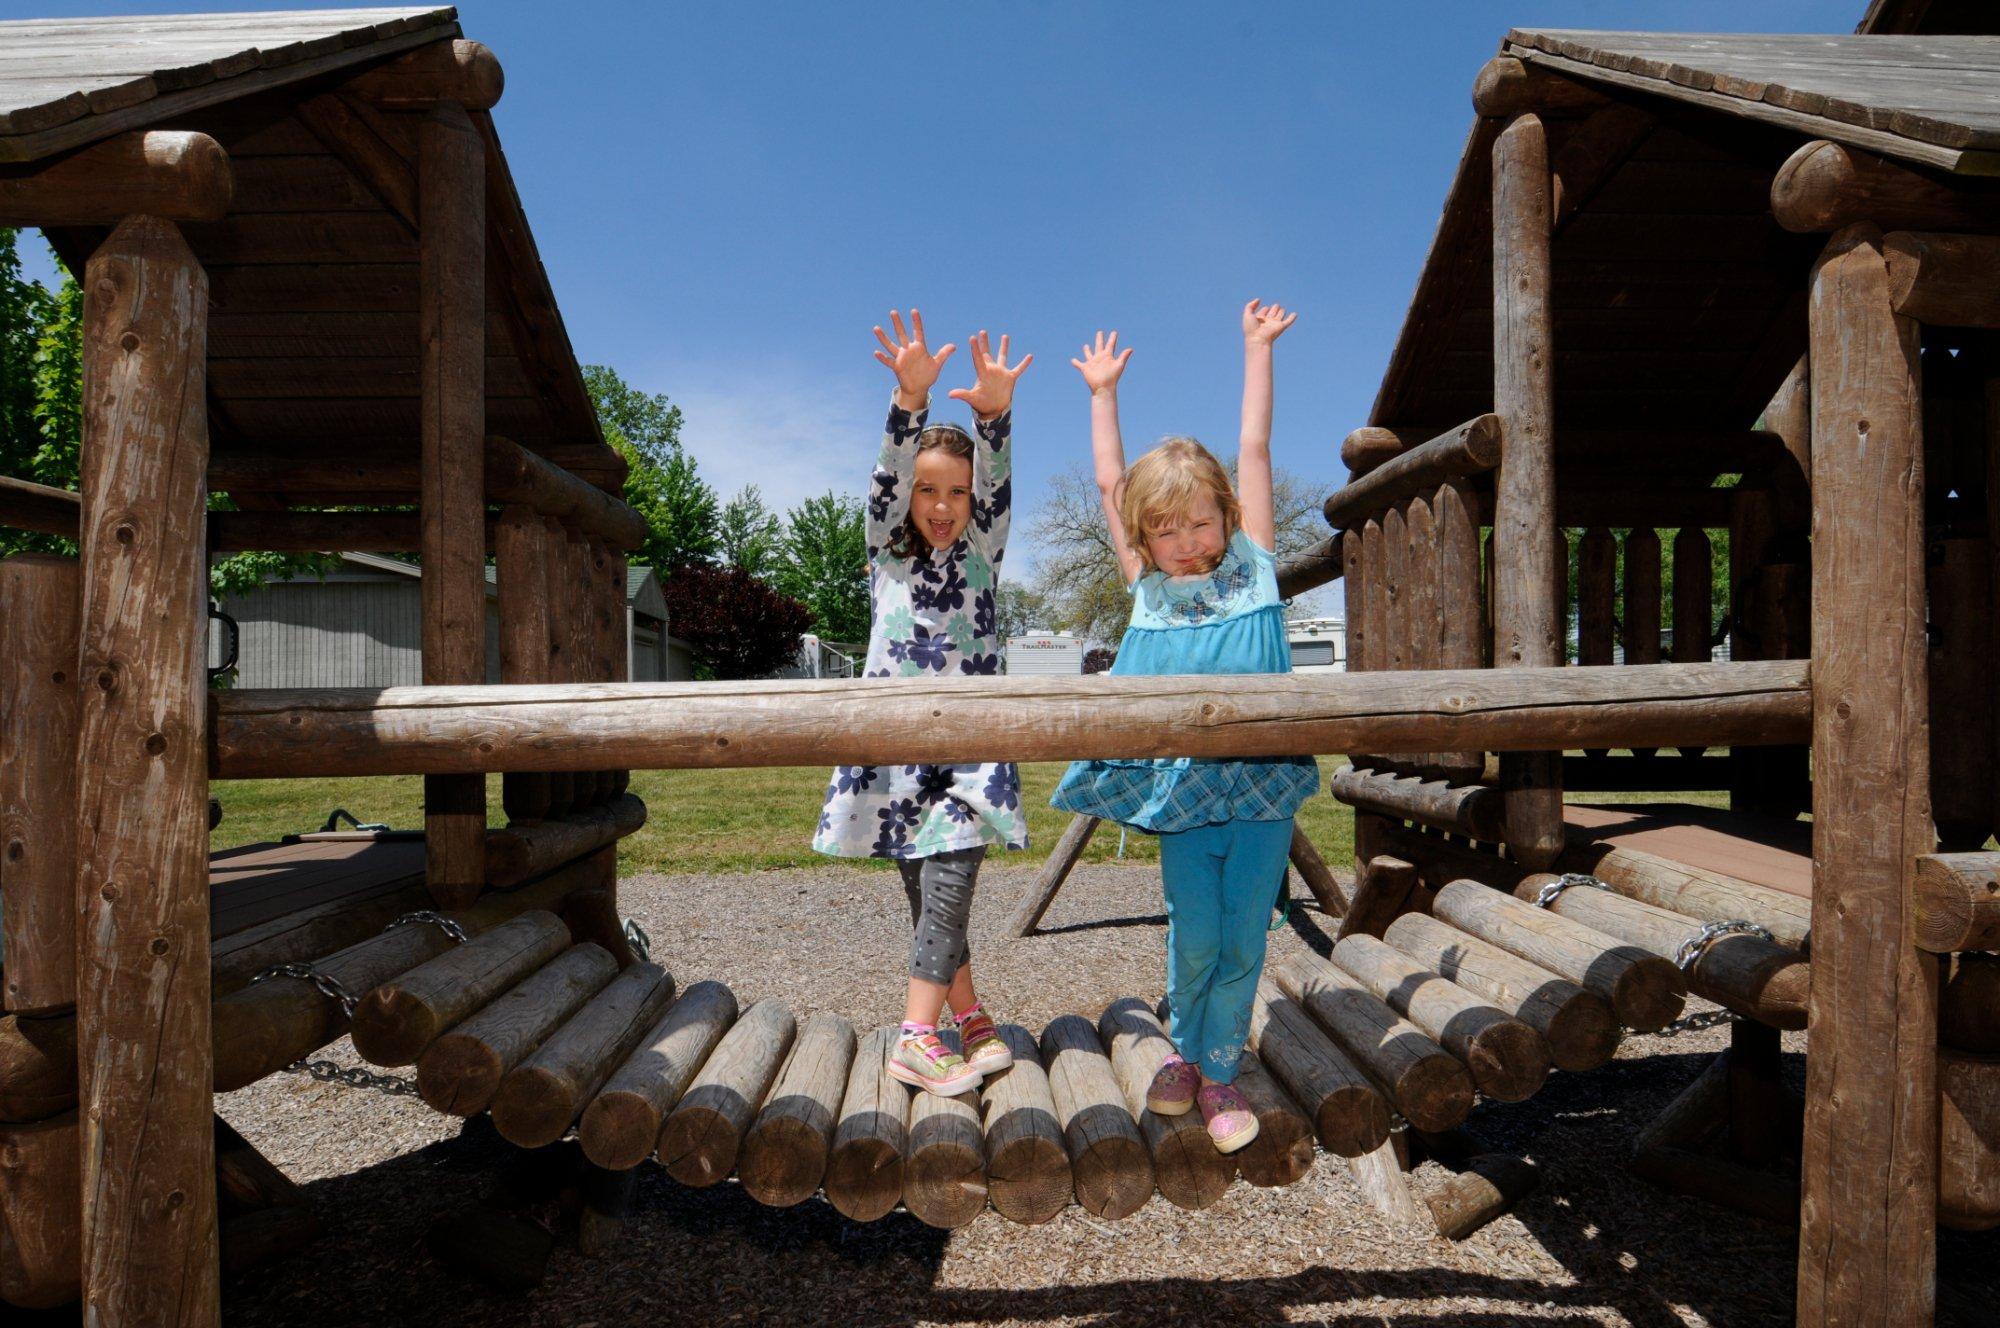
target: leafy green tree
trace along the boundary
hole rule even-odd
[[[788,514],[778,548],[772,583],[782,593],[805,604],[813,614],[813,632],[825,639],[840,642],[866,641],[869,631],[869,607],[865,516],[861,499],[829,493],[806,500]]]
[[[1053,621],[1053,613],[1046,599],[1033,589],[1014,582],[1003,581],[996,590],[997,631],[1003,644],[1017,634],[1034,629],[1047,629]]]
[[[687,454],[678,436],[684,417],[663,393],[649,395],[631,387],[609,366],[591,365],[582,370],[606,440],[629,465],[623,498],[646,519],[651,535],[632,558],[665,571],[691,563],[712,561],[720,551],[720,506],[715,491],[700,477],[695,459]]]
[[[757,485],[748,485],[723,507],[719,523],[718,538],[720,557],[726,565],[740,568],[754,576],[769,577],[775,569],[783,531],[778,517],[765,506]]]

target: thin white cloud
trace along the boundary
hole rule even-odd
[[[757,485],[767,507],[781,515],[805,499],[828,491],[861,496],[879,446],[881,422],[855,398],[852,384],[817,385],[780,370],[767,377],[738,377],[698,372],[661,374],[670,398],[683,411],[682,440],[705,479],[725,502],[746,485]]]

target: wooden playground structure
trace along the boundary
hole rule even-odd
[[[305,1237],[310,1223],[293,1186],[213,1115],[212,1095],[273,1075],[346,1034],[371,1063],[413,1067],[425,1102],[533,1149],[576,1133],[591,1164],[602,1240],[647,1158],[694,1187],[732,1175],[768,1205],[824,1195],[849,1218],[1047,1221],[1073,1202],[1104,1219],[1301,1178],[1319,1148],[1343,1160],[1384,1213],[1463,1237],[1533,1184],[1533,1170],[1463,1132],[1477,1097],[1516,1102],[1680,1017],[1690,992],[1732,1012],[1731,1047],[1639,1140],[1640,1174],[1799,1228],[1798,1322],[1903,1325],[1931,1318],[1936,1226],[2000,1227],[2000,988],[1988,950],[2000,948],[2000,735],[1988,662],[2000,574],[2000,114],[2000,63],[1951,36],[1749,37],[1513,32],[1476,82],[1474,127],[1370,422],[1341,447],[1353,480],[1325,503],[1331,538],[1284,569],[1287,592],[1346,577],[1353,673],[1304,677],[894,680],[720,685],[628,684],[615,638],[627,550],[639,542],[492,125],[500,65],[441,9],[0,24],[70,80],[0,88],[0,224],[42,226],[84,282],[85,430],[79,493],[0,479],[0,521],[77,538],[81,555],[0,562],[0,888],[5,890],[0,1122],[0,1301],[38,1307],[79,1297],[101,1325],[215,1324],[222,1268]],[[1345,885],[1301,836],[1293,860],[1339,930],[1331,957],[1282,965],[1261,990],[1245,1078],[1265,1136],[1227,1159],[1190,1123],[1144,1112],[1144,1085],[1168,1048],[1155,1009],[1131,997],[1008,1036],[1018,1063],[973,1101],[913,1096],[882,1073],[888,1034],[675,977],[631,949],[618,918],[615,844],[645,822],[629,769],[1305,752],[1350,754],[1332,792],[1356,810],[1357,873]],[[424,686],[380,691],[212,691],[205,669],[207,553],[338,548],[423,554]],[[210,857],[209,780],[423,774],[422,839],[332,832]],[[1730,810],[1564,806],[1590,790],[1728,791]],[[497,560],[502,688],[483,687],[483,566]],[[1463,1169],[1424,1214],[1401,1179],[1415,1149]],[[1091,830],[1076,825],[1017,921],[1031,930]],[[1780,1079],[1779,1031],[1809,1030],[1804,1101]],[[505,829],[487,829],[484,773],[504,772]],[[118,68],[121,37],[161,67]]]

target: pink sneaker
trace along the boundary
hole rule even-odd
[[[1231,1154],[1247,1146],[1258,1136],[1260,1127],[1254,1112],[1242,1094],[1231,1085],[1210,1084],[1200,1088],[1196,1098],[1209,1135],[1219,1152]]]
[[[1146,1109],[1160,1116],[1177,1116],[1185,1114],[1193,1107],[1200,1082],[1199,1072],[1177,1055],[1169,1055],[1155,1075],[1147,1091]]]

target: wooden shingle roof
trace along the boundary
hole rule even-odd
[[[1515,30],[1509,33],[1501,52],[1580,79],[1662,96],[1945,170],[1976,174],[2000,174],[2000,37],[1907,35],[1740,35]]]
[[[27,161],[68,150],[159,119],[379,59],[459,33],[454,8],[423,7],[167,15],[0,21],[0,161]]]
[[[208,381],[212,488],[238,495],[292,495],[319,503],[413,501],[420,436],[418,138],[424,111],[377,105],[355,92],[348,81],[419,48],[462,36],[452,8],[410,7],[0,22],[0,173],[33,170],[35,160],[126,132],[190,130],[212,136],[229,156],[235,187],[227,216],[179,227],[209,277]],[[625,464],[605,443],[490,112],[473,108],[468,115],[485,148],[486,427],[615,492]],[[82,225],[45,228],[65,264],[78,276],[105,232]],[[286,474],[308,463],[345,470],[310,489],[286,489]]]

